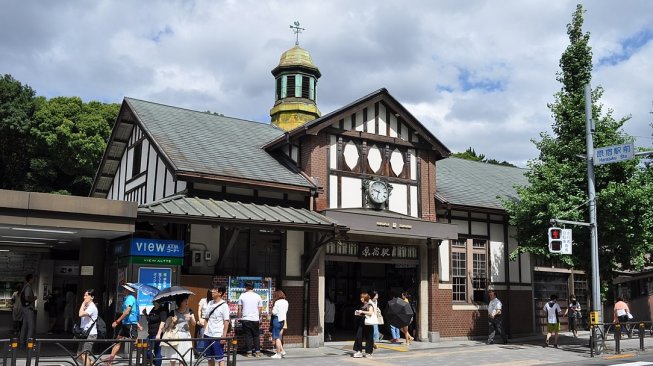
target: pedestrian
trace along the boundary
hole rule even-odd
[[[560,327],[560,322],[559,318],[562,312],[560,307],[557,301],[557,295],[553,293],[550,297],[550,301],[546,303],[543,309],[547,315],[547,334],[544,347],[548,347],[549,345],[551,336],[554,335],[554,347],[558,349],[558,339]]]
[[[374,349],[373,328],[374,321],[373,320],[376,316],[373,305],[370,302],[370,295],[363,291],[360,295],[360,307],[354,312],[355,318],[355,327],[356,331],[353,349],[355,352],[353,355],[354,358],[371,357]],[[362,353],[363,349],[363,342],[365,342],[365,354]]]
[[[504,344],[507,344],[507,337],[502,327],[502,305],[501,301],[497,298],[495,290],[490,290],[488,294],[490,301],[488,305],[488,314],[489,332],[487,344],[493,344],[495,335],[498,332],[501,336]]]
[[[261,297],[253,291],[253,285],[250,281],[245,284],[246,292],[241,294],[238,300],[238,317],[240,318],[245,341],[245,347],[246,357],[261,357],[260,346],[260,323],[261,313],[263,309],[263,303]]]
[[[64,332],[72,332],[72,329],[75,317],[74,308],[75,310],[75,293],[68,287],[65,295],[64,318]]]
[[[401,337],[399,328],[391,324],[390,323],[390,328],[391,338],[390,342],[393,343],[399,343]],[[397,299],[401,296],[399,296],[397,291],[393,291],[393,299]]]
[[[78,312],[78,316],[81,318],[80,323],[80,327],[87,335],[88,342],[83,342],[79,344],[77,353],[78,357],[82,362],[84,366],[90,366],[93,364],[93,360],[91,356],[94,343],[97,339],[97,327],[96,323],[99,316],[97,307],[94,302],[95,293],[93,289],[89,289],[84,292],[83,301]]]
[[[226,344],[226,340],[221,338],[227,337],[230,323],[230,311],[228,303],[222,298],[226,293],[226,287],[215,287],[210,291],[212,298],[203,309],[201,317],[204,321],[205,326],[203,335],[206,339],[206,344],[205,355],[208,359],[209,366],[215,366],[216,361],[221,366],[225,365],[223,346]]]
[[[568,316],[569,322],[569,329],[572,333],[574,337],[578,337],[578,324],[581,318],[581,305],[576,299],[575,295],[572,294],[570,297],[570,301],[567,309],[564,316]]]
[[[13,293],[11,298],[12,308],[13,330],[13,334],[18,335],[20,334],[21,326],[22,326],[23,316],[22,303],[20,299],[22,292],[23,285],[24,284],[20,283],[16,285],[16,289]]]
[[[164,347],[164,357],[171,360],[169,365],[176,366],[176,359],[183,358],[183,365],[190,365],[192,357],[192,344],[190,330],[190,325],[196,325],[196,320],[194,315],[188,304],[188,295],[176,296],[175,303],[177,307],[168,317],[166,321],[165,330],[175,329],[177,336],[175,347],[168,346]],[[188,342],[183,340],[188,338]]]
[[[44,305],[44,309],[48,316],[49,321],[48,326],[48,334],[53,334],[56,324],[58,316],[57,305],[59,294],[59,290],[55,288],[52,292],[48,295]]]
[[[324,319],[325,325],[326,341],[332,341],[334,332],[335,314],[335,305],[332,300],[329,294],[327,294],[325,300],[325,315]]]
[[[198,322],[198,326],[196,329],[196,338],[203,338],[204,336],[205,321],[202,316],[207,305],[212,299],[212,289],[207,289],[206,296],[201,299],[198,304],[198,313],[199,317]],[[203,340],[196,341],[196,349],[199,354],[203,354],[207,343]]]
[[[160,339],[168,314],[167,309],[158,301],[153,301],[153,307],[148,314],[144,308],[143,313],[146,316],[148,328],[148,340],[153,340]],[[162,362],[161,347],[161,343],[157,341],[152,341],[152,351],[148,351],[148,359],[152,359],[155,366],[161,366]]]
[[[379,307],[378,305],[379,297],[378,292],[374,291],[371,291],[370,296],[370,304],[373,306],[375,314],[377,315],[377,324],[373,324],[373,329],[374,349],[377,349],[377,345],[376,343],[383,339],[382,335],[379,331],[378,316],[378,311]]]
[[[410,345],[410,343],[415,339],[411,335],[409,331],[409,325],[402,327],[401,330],[404,334],[404,336],[406,340],[406,345]],[[408,292],[402,292],[402,298],[406,303],[410,304],[410,300]],[[412,323],[413,319],[411,317],[411,322],[409,323]],[[413,314],[415,314],[414,309],[413,310]],[[411,308],[412,310],[412,306],[411,304]]]
[[[142,326],[138,323],[139,317],[138,307],[135,296],[136,292],[135,289],[127,285],[123,284],[121,293],[123,297],[122,306],[122,313],[111,325],[114,330],[114,336],[118,339],[136,339],[138,335],[138,331],[142,330]],[[120,349],[123,342],[117,342],[113,347],[109,356],[105,359],[105,363],[110,364],[115,358]]]
[[[613,315],[613,322],[616,324],[623,324],[621,327],[621,332],[627,332],[630,337],[631,335],[627,328],[628,326],[628,321],[633,317],[630,311],[629,307],[622,297],[617,297],[617,301],[614,306]]]
[[[36,298],[35,293],[32,288],[33,277],[32,273],[25,276],[25,283],[19,297],[22,305],[23,319],[19,340],[21,345],[26,345],[26,341],[34,337],[35,327],[35,302]]]
[[[283,357],[286,353],[283,348],[282,339],[282,334],[286,319],[289,306],[285,293],[281,290],[277,290],[275,293],[275,300],[272,311],[271,326],[272,324],[272,338],[275,344],[275,354],[271,358],[279,359]]]

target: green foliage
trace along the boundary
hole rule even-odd
[[[471,147],[463,152],[457,153],[453,153],[452,156],[463,159],[486,163],[496,165],[515,167],[516,166],[506,161],[499,161],[495,159],[486,159],[484,154],[477,155],[476,151]]]
[[[505,207],[511,217],[511,224],[517,227],[520,245],[519,252],[529,252],[535,255],[551,257],[556,256],[548,253],[546,234],[550,218],[588,222],[587,169],[586,161],[578,156],[586,153],[584,85],[590,82],[592,67],[592,53],[588,43],[590,34],[582,32],[583,18],[583,8],[579,4],[567,28],[570,44],[562,55],[557,79],[562,85],[561,90],[555,94],[553,103],[549,104],[554,122],[552,126],[553,136],[542,132],[540,141],[533,141],[540,151],[539,158],[529,162],[530,170],[527,174],[530,186],[517,188],[520,200],[505,202]],[[651,234],[653,230],[651,207],[653,188],[650,171],[643,170],[637,160],[595,167],[595,184],[597,195],[598,236],[602,278],[609,279],[613,269],[642,269],[652,248]],[[600,86],[592,91],[592,113],[595,123],[594,146],[607,146],[626,142],[632,139],[620,130],[629,117],[614,119],[611,109],[605,112],[599,101],[603,92]],[[573,227],[573,256],[559,256],[565,264],[590,271],[590,233],[587,227]]]
[[[13,146],[6,149],[15,152],[14,166],[19,166],[10,173],[10,177],[20,177],[21,180],[3,180],[4,188],[11,189],[79,195],[87,195],[110,134],[111,127],[117,116],[120,106],[116,104],[107,104],[94,101],[84,103],[79,97],[58,97],[48,100],[43,97],[34,97],[35,93],[28,87],[22,87],[22,94],[10,91],[20,89],[20,83],[14,81],[0,85],[1,103],[16,106],[3,117],[0,129],[5,129],[18,124],[21,128],[14,129],[21,133],[20,148]],[[5,76],[5,80],[13,81],[10,76]]]
[[[30,133],[32,126],[32,117],[35,110],[34,92],[28,85],[23,85],[9,75],[5,75],[0,78],[0,189],[22,189],[27,181],[27,170],[29,166]]]

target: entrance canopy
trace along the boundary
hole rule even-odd
[[[0,190],[0,248],[7,249],[15,248],[26,249],[74,248],[78,247],[82,238],[90,238],[111,239],[132,234],[135,229],[137,207],[136,203],[102,199],[41,193],[5,190]]]
[[[338,222],[346,222],[350,229],[347,234],[351,237],[357,235],[396,238],[426,240],[427,239],[453,239],[458,237],[458,229],[457,225],[434,222],[424,220],[410,216],[395,213],[387,211],[380,211],[354,208],[356,209],[337,209],[325,210],[324,215]]]
[[[328,217],[307,209],[265,205],[267,204],[246,203],[182,196],[174,196],[151,204],[141,205],[138,209],[138,220],[147,220],[180,223],[217,224],[226,226],[272,228],[285,230],[339,232],[346,231],[347,227]]]

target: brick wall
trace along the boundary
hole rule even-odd
[[[307,175],[316,179],[323,190],[320,191],[317,198],[315,210],[319,212],[328,208],[328,199],[327,195],[328,177],[327,173],[329,164],[328,157],[328,147],[329,149],[328,136],[325,132],[315,136],[309,135],[304,137],[301,144],[300,155],[300,164],[301,168]]]
[[[303,331],[302,327],[303,323],[303,313],[304,309],[303,292],[303,286],[287,286],[283,288],[286,294],[286,298],[289,303],[289,309],[287,315],[288,329],[284,331],[284,335],[283,340],[285,344],[303,344]]]
[[[423,220],[436,221],[435,192],[436,187],[435,182],[436,173],[435,168],[435,155],[433,151],[420,150],[418,154],[418,161],[420,168],[420,188],[421,216]]]
[[[310,305],[308,308],[308,336],[314,336],[319,334],[323,331],[320,325],[320,321],[318,308],[319,290],[319,269],[316,265],[310,273],[309,292],[309,297],[308,302]]]

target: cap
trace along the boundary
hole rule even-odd
[[[132,287],[128,285],[124,284],[123,283],[122,287],[127,290],[133,293],[136,293],[136,290]]]

